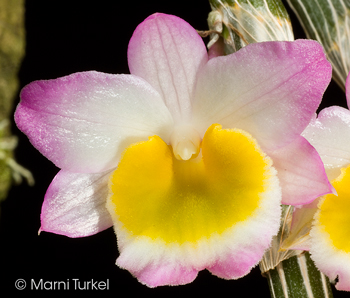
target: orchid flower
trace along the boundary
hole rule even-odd
[[[325,274],[333,281],[339,278],[335,288],[342,290],[350,291],[350,176],[350,110],[336,106],[332,106],[321,111],[317,118],[314,118],[303,133],[303,135],[318,151],[324,163],[326,171],[338,195],[332,194],[326,195],[320,198],[317,206],[313,205],[309,206],[306,212],[310,214],[314,219],[311,227],[310,236],[303,248],[310,251],[311,256],[319,270]],[[350,75],[348,75],[346,83],[346,93],[348,105],[350,107]],[[296,223],[300,217],[298,214],[303,212],[302,207],[301,210],[297,210],[297,218],[292,218]],[[307,222],[307,216],[304,216],[304,221]],[[299,221],[298,225],[303,226]]]
[[[15,122],[38,150],[61,169],[48,188],[42,208],[41,230],[73,237],[89,236],[113,226],[117,236],[119,255],[117,264],[131,272],[141,282],[149,286],[186,284],[194,280],[200,270],[207,269],[213,274],[226,279],[235,279],[246,275],[259,261],[280,227],[280,204],[302,205],[332,191],[321,160],[315,149],[300,135],[310,121],[331,78],[331,68],[320,45],[316,41],[274,42],[251,44],[234,54],[209,60],[205,45],[195,30],[185,21],[177,17],[158,13],[150,16],[136,28],[128,46],[128,61],[131,75],[113,75],[93,71],[77,73],[59,79],[32,82],[21,91],[21,100],[15,114]]]

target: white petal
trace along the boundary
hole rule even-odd
[[[111,171],[95,174],[83,174],[71,173],[64,171],[60,171],[53,180],[47,191],[42,207],[41,220],[41,226],[40,230],[53,233],[65,235],[69,237],[82,237],[95,234],[112,226],[113,224],[110,216],[105,206],[108,193],[108,181]]]
[[[219,123],[225,128],[239,128],[249,132],[264,149],[276,149],[291,142],[295,138],[304,130],[321,102],[322,96],[331,79],[331,66],[326,57],[320,44],[314,41],[306,40],[298,40],[293,42],[269,42],[250,44],[233,54],[209,60],[205,67],[200,70],[198,79],[193,107],[194,124],[201,134],[213,123]]]
[[[143,79],[130,75],[112,75],[92,71],[74,74],[53,80],[32,82],[21,91],[21,101],[18,106],[15,115],[17,126],[27,135],[34,146],[57,166],[67,171],[85,173],[104,171],[116,167],[122,151],[132,143],[148,139],[149,136],[158,135],[168,142],[172,127],[172,118],[160,95]]]
[[[313,119],[302,134],[318,152],[324,164],[329,179],[332,180],[340,174],[340,169],[350,164],[350,111],[346,109],[337,106],[333,106],[322,110],[319,114],[318,118]]]
[[[161,95],[176,121],[188,121],[191,117],[192,108],[191,103],[193,96],[193,92],[198,69],[204,65],[208,59],[206,48],[201,37],[198,34],[187,22],[175,16],[157,13],[150,16],[137,27],[130,41],[128,51],[128,61],[131,74],[133,74],[143,78],[151,84]]]

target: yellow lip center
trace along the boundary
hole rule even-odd
[[[342,169],[342,174],[336,179],[332,183],[337,192],[338,196],[331,194],[325,195],[319,206],[320,210],[318,218],[318,223],[323,226],[325,231],[329,236],[334,246],[339,249],[349,253],[350,251],[350,180],[350,165],[346,169]]]
[[[198,147],[202,151],[196,158],[191,157],[199,153],[194,149],[190,152],[190,159],[186,160],[189,155],[184,150],[168,145],[157,136],[150,137],[148,141],[135,144],[128,147],[124,153],[118,167],[112,175],[110,181],[110,194],[107,205],[114,221],[131,236],[145,236],[152,240],[160,239],[166,243],[175,243],[196,242],[201,239],[210,237],[213,233],[219,234],[248,219],[259,206],[261,195],[270,188],[270,181],[276,173],[271,170],[271,161],[262,151],[254,139],[244,131],[236,129],[221,129],[221,125],[213,124],[207,131]],[[194,138],[185,138],[185,142],[189,140],[199,141],[194,133]],[[179,141],[171,144],[181,146],[181,138],[177,137]],[[175,156],[177,152],[180,157]]]

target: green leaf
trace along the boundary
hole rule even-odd
[[[211,41],[208,46],[209,47],[219,40],[219,37],[223,38],[225,46],[225,54],[230,54],[251,43],[266,41],[287,40],[294,40],[291,24],[288,13],[280,0],[209,0],[213,11],[209,15],[208,22],[210,30],[215,33],[211,35]]]
[[[346,78],[350,70],[350,0],[287,0],[289,4],[297,16],[303,27],[308,38],[319,41],[323,46],[327,55],[327,56],[333,67],[333,78],[341,88],[345,89],[345,84]]]

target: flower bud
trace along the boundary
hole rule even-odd
[[[230,54],[251,43],[267,41],[293,41],[294,39],[290,18],[284,6],[280,0],[270,0],[266,1],[260,0],[253,1],[241,0],[209,0],[212,10],[208,18],[209,29],[218,33],[211,35],[211,40],[208,45],[209,48],[219,40],[219,36],[223,38],[225,46],[224,54]],[[222,22],[222,25],[218,23]]]

